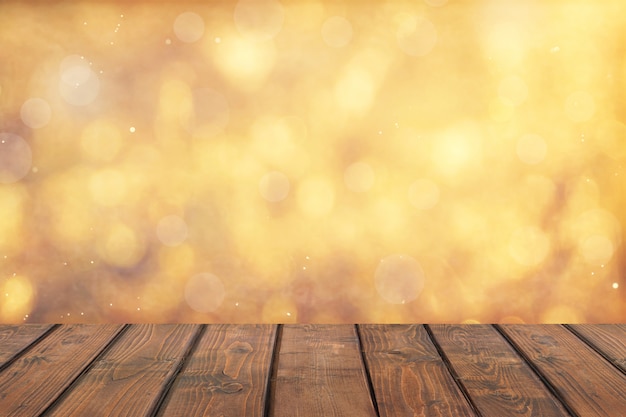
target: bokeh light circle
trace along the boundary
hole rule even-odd
[[[77,106],[84,106],[93,102],[98,96],[100,89],[100,81],[95,72],[91,70],[89,64],[85,58],[77,55],[70,55],[63,59],[61,63],[60,70],[59,91],[63,100],[70,104]]]
[[[285,14],[283,6],[278,1],[272,0],[240,0],[235,7],[234,15],[234,19],[237,30],[244,36],[255,41],[263,42],[274,38],[281,30],[284,22]]]
[[[0,183],[13,183],[19,181],[29,173],[32,163],[32,153],[30,145],[22,138],[18,135],[6,132],[0,132]]]
[[[173,27],[174,32],[178,39],[186,43],[191,43],[197,41],[203,36],[205,28],[204,21],[201,16],[193,12],[184,12],[177,16],[174,22]]]
[[[608,263],[614,255],[614,247],[612,241],[607,236],[601,235],[592,235],[584,239],[581,239],[579,243],[579,250],[588,264],[593,265],[600,265]]]
[[[218,309],[223,302],[225,297],[225,288],[221,280],[216,276],[210,273],[200,273],[190,278],[185,285],[184,294],[185,300],[189,307],[195,311],[201,313],[209,313]]]
[[[188,238],[188,227],[186,222],[180,217],[176,215],[171,215],[161,218],[159,221],[156,228],[156,233],[158,238],[161,243],[167,246],[177,246],[183,243]]]
[[[440,194],[439,187],[433,181],[426,179],[418,179],[410,185],[408,192],[408,198],[411,204],[415,207],[422,210],[427,210],[433,208],[438,203]]]
[[[402,254],[393,254],[381,260],[375,272],[375,285],[377,293],[387,302],[393,304],[404,304],[413,301],[418,298],[424,287],[425,279],[422,268],[416,259],[410,256]]]
[[[52,110],[48,102],[41,98],[31,98],[26,100],[21,107],[20,112],[21,119],[25,124],[31,128],[36,129],[46,126],[51,121]]]
[[[349,44],[353,35],[353,31],[351,23],[346,18],[339,16],[333,16],[327,19],[326,19],[321,28],[321,34],[324,41],[328,46],[335,48],[340,48]]]

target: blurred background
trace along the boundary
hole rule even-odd
[[[0,5],[0,322],[515,322],[620,322],[626,317],[624,229],[626,221],[626,5],[622,0],[591,1],[408,1],[250,0],[213,2],[153,1],[3,1]]]

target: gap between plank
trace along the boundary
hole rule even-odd
[[[626,371],[612,361],[612,359],[586,337],[578,332],[577,330],[573,328],[568,324],[564,324],[563,326],[578,338],[584,343],[598,354],[608,362],[616,369],[621,373],[626,375]]]
[[[129,324],[125,324],[111,339],[102,349],[87,365],[61,393],[50,404],[39,416],[42,417],[50,413],[53,409],[59,405],[63,398],[65,398],[82,377],[87,373],[102,356],[108,352],[117,341],[127,330],[130,326]]]
[[[357,337],[358,343],[358,348],[360,355],[361,360],[365,373],[367,383],[370,394],[371,401],[372,401],[376,416],[380,417],[379,409],[374,389],[373,382],[371,377],[369,365],[365,356],[365,353],[363,349],[362,337],[359,325],[355,325],[355,329]]]
[[[436,339],[429,325],[425,324],[424,323],[424,327],[432,343],[433,344],[442,360],[451,376],[473,411],[477,417],[483,417],[482,413],[479,410],[470,395],[462,381],[460,377],[454,369],[449,359],[445,353],[441,346]]]
[[[277,325],[273,348],[268,375],[266,382],[266,387],[264,395],[263,416],[266,417],[270,417],[273,413],[275,390],[275,384],[277,377],[279,355],[281,346],[283,329],[283,324],[277,324]]]
[[[152,409],[147,415],[149,417],[154,417],[159,415],[161,411],[161,407],[169,394],[171,388],[183,370],[187,365],[187,359],[194,353],[201,338],[205,332],[207,327],[207,324],[202,324],[192,339],[173,373],[163,386],[157,400]]]
[[[511,339],[507,335],[499,324],[493,324],[493,326],[496,330],[504,339],[524,361],[537,376],[544,385],[563,406],[570,415],[574,417],[580,417],[570,406],[559,391],[525,353],[518,344]]]
[[[7,368],[12,364],[31,350],[45,338],[49,336],[54,330],[61,326],[60,324],[54,324],[41,335],[33,341],[23,349],[8,360],[4,364],[0,366],[0,372],[4,371]]]

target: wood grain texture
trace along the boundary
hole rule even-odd
[[[475,416],[474,412],[458,387],[423,326],[419,325],[359,325],[361,335],[362,347],[371,377],[380,417],[405,416],[448,416],[452,417]]]
[[[270,415],[279,417],[308,416],[320,416],[375,417],[376,413],[370,394],[362,359],[355,327],[351,325],[285,325],[283,329],[274,385],[272,393]]]
[[[6,363],[12,360],[17,355],[37,340],[53,327],[53,325],[47,324],[30,324],[28,325],[0,325],[0,369],[2,369]]]
[[[48,415],[61,417],[78,416],[147,416],[157,405],[167,384],[178,370],[191,343],[200,329],[200,325],[150,324],[131,326],[105,354],[101,356],[52,409]]]
[[[122,326],[114,325],[63,325],[56,329],[44,339],[25,354],[12,363],[0,373],[0,409],[3,417],[18,416],[36,416],[49,406],[93,360],[121,330]]]
[[[601,416],[605,417],[626,415],[626,376],[573,334],[561,325],[502,325],[502,330],[518,347],[544,376],[569,406],[573,410],[580,416],[591,417]]]
[[[528,365],[492,326],[484,325],[432,325],[430,328],[435,338],[476,407],[483,417],[520,416],[565,416],[569,415],[560,402],[554,397]]]
[[[589,343],[596,349],[601,352],[604,357],[616,366],[626,373],[626,324],[582,324],[578,325],[568,325],[572,330]]]
[[[194,350],[170,391],[160,411],[159,416],[183,416],[187,417],[208,416],[241,417],[239,416],[263,417],[268,379],[271,369],[271,362],[276,333],[276,325],[209,325]]]

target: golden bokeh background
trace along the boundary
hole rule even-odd
[[[417,1],[242,0],[238,2],[142,1],[133,2],[3,1],[0,6],[0,322],[618,322],[626,317],[624,229],[626,222],[626,5],[622,0],[590,1]]]

